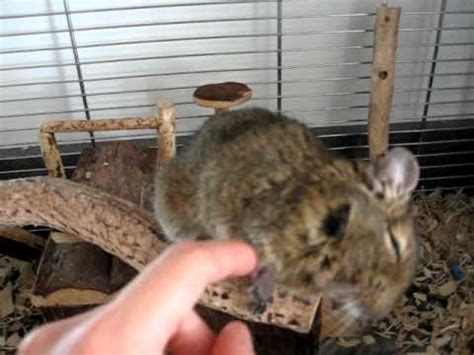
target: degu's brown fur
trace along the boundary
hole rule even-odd
[[[334,156],[316,139],[308,128],[294,120],[259,109],[245,109],[216,114],[205,123],[188,149],[160,168],[156,178],[155,214],[169,240],[239,238],[250,242],[258,250],[261,268],[255,275],[256,294],[265,300],[271,294],[265,289],[273,282],[287,286],[297,295],[310,296],[322,291],[339,303],[348,314],[358,319],[374,320],[386,314],[411,282],[415,265],[417,247],[413,213],[409,203],[411,193],[417,184],[419,169],[415,158],[407,149],[399,148],[392,150],[384,157],[370,164],[356,163]]]

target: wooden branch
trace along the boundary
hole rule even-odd
[[[175,112],[173,104],[169,102],[162,102],[158,107],[158,118],[159,126],[157,130],[158,132],[158,164],[162,164],[166,162],[173,157],[176,153],[175,121]]]
[[[42,238],[23,229],[9,226],[0,225],[0,237],[6,238],[26,245],[32,248],[40,250],[43,248],[46,242],[45,239]]]
[[[159,240],[159,230],[152,215],[142,210],[131,202],[118,198],[94,188],[75,183],[65,179],[49,178],[33,178],[4,181],[0,183],[0,224],[9,225],[13,224],[20,226],[29,224],[47,226],[79,237],[86,241],[97,245],[108,252],[120,258],[136,269],[140,269],[151,260],[165,247],[165,243]]]
[[[374,39],[374,47],[371,80],[371,91],[369,107],[368,130],[370,153],[370,157],[373,159],[385,154],[388,148],[389,134],[389,117],[391,109],[394,83],[395,59],[398,37],[398,31],[401,8],[387,7],[384,6],[379,8],[376,20]]]
[[[81,237],[85,241],[92,243],[115,255],[139,271],[167,246],[160,238],[160,232],[152,214],[141,209],[137,205],[96,189],[63,179],[41,177],[0,182],[0,224],[20,226],[29,224],[46,226]],[[284,288],[278,287],[273,295],[274,299],[265,313],[257,316],[252,313],[252,309],[245,282],[240,279],[215,284],[208,287],[200,303],[205,306],[223,311],[237,317],[251,321],[267,323],[305,333],[310,330],[320,300],[309,303],[288,294]]]
[[[23,229],[4,225],[0,225],[0,253],[5,256],[9,256],[21,260],[30,262],[34,259],[38,259],[40,257],[45,245],[45,239],[31,233]]]
[[[52,133],[79,132],[100,131],[123,130],[150,129],[159,128],[159,123],[154,116],[146,117],[115,119],[105,119],[83,120],[64,120],[44,122],[41,126],[41,132]]]
[[[66,176],[64,168],[58,148],[56,139],[54,133],[48,132],[44,132],[40,131],[39,139],[44,162],[46,168],[49,176],[54,177],[60,177],[65,178]]]

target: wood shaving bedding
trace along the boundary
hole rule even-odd
[[[338,339],[338,345],[343,348],[369,345],[373,346],[383,339],[395,339],[397,346],[405,354],[474,354],[474,197],[469,197],[461,193],[442,195],[438,190],[428,195],[422,194],[417,196],[415,200],[418,207],[418,214],[420,241],[420,260],[414,282],[400,302],[388,317],[373,327],[369,333],[360,338]],[[13,350],[24,335],[34,327],[44,322],[41,312],[30,305],[29,294],[34,277],[32,264],[7,257],[0,257],[0,352]]]

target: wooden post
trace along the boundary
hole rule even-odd
[[[40,144],[44,162],[48,173],[48,176],[52,177],[56,177],[65,178],[66,176],[64,168],[58,148],[55,136],[53,132],[48,132],[41,129],[40,132]]]
[[[169,102],[164,102],[158,105],[158,116],[157,118],[159,122],[157,131],[158,135],[158,163],[162,164],[172,158],[176,153],[175,121],[175,112],[174,105]]]
[[[378,11],[376,21],[374,37],[374,47],[371,80],[371,91],[369,107],[368,130],[370,154],[372,160],[386,153],[388,148],[389,134],[389,117],[391,108],[394,82],[395,58],[398,39],[398,31],[401,8],[382,6]]]

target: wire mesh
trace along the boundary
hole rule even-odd
[[[374,19],[381,0],[308,1],[130,1],[114,2],[107,0],[93,2],[43,1],[22,0],[23,7],[16,2],[3,2],[0,18],[0,179],[45,174],[38,148],[37,130],[42,121],[54,119],[82,119],[115,118],[150,115],[158,101],[169,100],[176,104],[178,113],[177,130],[181,145],[186,142],[210,114],[209,110],[197,107],[192,101],[192,92],[198,85],[228,80],[245,82],[253,88],[254,98],[246,105],[257,105],[290,115],[313,127],[329,147],[353,158],[367,158],[367,120]],[[474,56],[474,6],[470,0],[389,1],[402,9],[396,70],[396,85],[391,118],[391,141],[393,145],[403,145],[413,150],[422,164],[421,189],[464,187],[473,189],[474,133]],[[131,139],[141,144],[152,145],[154,132],[138,131],[63,135],[57,136],[67,171],[73,171],[81,149],[87,145],[120,139]]]

